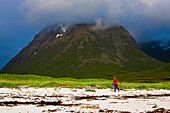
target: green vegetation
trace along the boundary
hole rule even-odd
[[[125,74],[115,75],[123,81],[126,82],[139,82],[148,83],[146,82],[150,83],[153,82],[153,83],[165,81],[170,81],[170,63],[166,65],[157,69],[146,71],[136,72]]]
[[[112,85],[112,80],[104,79],[84,79],[66,78],[55,78],[42,76],[30,75],[24,75],[6,74],[0,74],[0,87],[17,87],[21,86],[36,87],[60,87],[77,88],[81,88],[89,86],[99,88],[111,88],[115,87]],[[139,89],[155,88],[156,89],[170,89],[170,82],[151,83],[124,83],[124,82],[118,86],[121,88],[126,89],[132,88]],[[120,81],[121,79],[120,77],[120,79],[118,78]]]
[[[85,92],[97,92],[94,90],[85,90]]]

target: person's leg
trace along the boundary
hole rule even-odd
[[[117,86],[118,91],[120,91],[119,87],[118,89],[118,83]]]
[[[119,90],[118,85],[118,83],[116,88]]]
[[[116,93],[116,84],[114,84],[114,90]]]

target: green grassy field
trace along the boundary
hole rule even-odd
[[[17,87],[21,86],[36,87],[64,87],[77,88],[81,88],[90,86],[94,86],[97,88],[113,88],[112,81],[113,80],[103,79],[84,79],[66,78],[55,78],[42,76],[30,75],[24,75],[6,74],[0,74],[0,87]],[[170,83],[168,80],[167,82],[151,83],[130,83],[122,82],[119,86],[120,88],[125,89],[129,89],[133,88],[138,89],[146,89],[150,88],[161,89],[170,89]]]
[[[126,82],[140,82],[147,83],[151,83],[164,82],[162,81],[166,82],[170,81],[170,63],[166,65],[159,68],[147,71],[136,72],[125,74],[121,74],[115,75],[118,77],[123,81]]]

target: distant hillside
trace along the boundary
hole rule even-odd
[[[135,72],[127,74],[124,74],[118,75],[116,76],[122,80],[122,81],[126,81],[127,83],[127,81],[134,82],[155,82],[166,81],[170,81],[170,63],[157,69],[150,70],[146,71],[139,72]]]
[[[149,41],[151,42],[140,43],[140,47],[142,50],[144,52],[150,56],[161,61],[168,63],[170,62],[170,41],[165,42],[159,41]]]
[[[69,77],[82,78],[91,77],[106,78],[110,76],[115,73],[121,73],[134,72],[153,69],[165,65],[165,63],[163,63],[150,57],[141,51],[138,47],[134,39],[127,30],[120,26],[116,26],[105,29],[103,28],[98,28],[94,25],[90,24],[80,24],[72,26],[66,29],[64,26],[56,26],[50,27],[43,29],[40,33],[36,35],[33,41],[13,58],[10,62],[9,61],[1,71],[1,72],[5,73],[28,74],[43,75],[55,77]]]

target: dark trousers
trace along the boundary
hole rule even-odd
[[[119,91],[118,84],[114,84],[114,90],[115,92],[117,88]]]

